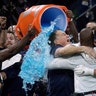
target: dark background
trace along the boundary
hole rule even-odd
[[[19,16],[21,12],[25,11],[25,9],[30,7],[34,5],[50,4],[64,5],[65,6],[69,9],[73,11],[75,18],[74,16],[74,20],[76,24],[78,31],[80,31],[84,26],[85,28],[86,23],[90,21],[96,21],[96,0],[0,0],[0,13],[1,17],[2,15],[7,17],[8,21],[7,19],[7,27],[10,27],[8,26],[13,25],[17,23],[18,19]]]

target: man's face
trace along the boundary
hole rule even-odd
[[[6,42],[5,43],[5,47],[9,47],[17,42],[16,41],[15,35],[14,35],[11,33],[7,33]]]
[[[69,35],[68,35],[64,32],[60,30],[59,29],[56,33],[56,35],[55,44],[59,44],[63,46],[64,46],[70,43]]]

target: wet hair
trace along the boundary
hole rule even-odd
[[[93,31],[89,28],[85,28],[81,30],[80,35],[80,44],[83,46],[94,47],[94,36]]]
[[[56,38],[56,34],[57,30],[55,30],[49,35],[48,42],[48,43],[51,47],[55,45],[54,42],[54,41]]]

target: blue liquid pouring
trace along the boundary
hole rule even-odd
[[[33,84],[41,78],[44,77],[46,70],[46,66],[53,58],[50,54],[50,46],[48,44],[48,37],[50,34],[55,29],[55,25],[56,23],[54,22],[58,20],[58,17],[57,19],[51,22],[50,21],[50,26],[48,27],[43,26],[42,31],[43,32],[40,32],[38,36],[34,38],[31,42],[28,50],[25,55],[23,59],[23,64],[22,62],[21,70],[19,74],[19,75],[23,80],[23,88],[24,88],[26,92],[31,89],[31,87],[28,89],[26,84]],[[25,95],[27,96],[27,94]]]

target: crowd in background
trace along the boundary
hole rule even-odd
[[[96,21],[96,0],[70,0],[72,1],[68,0],[47,0],[49,1],[43,0],[44,1],[40,0],[15,0],[17,1],[11,0],[0,0],[0,15],[6,16],[8,20],[7,21],[7,28],[12,25],[15,25],[17,23],[19,15],[20,15],[20,13],[32,6],[40,5],[45,4],[52,4],[63,5],[67,7],[69,9],[73,11],[74,15],[74,19],[76,23],[76,25],[78,29],[79,32],[84,26],[85,28],[85,24],[90,21]],[[80,23],[83,22],[83,24]],[[79,22],[80,21],[82,22]]]

